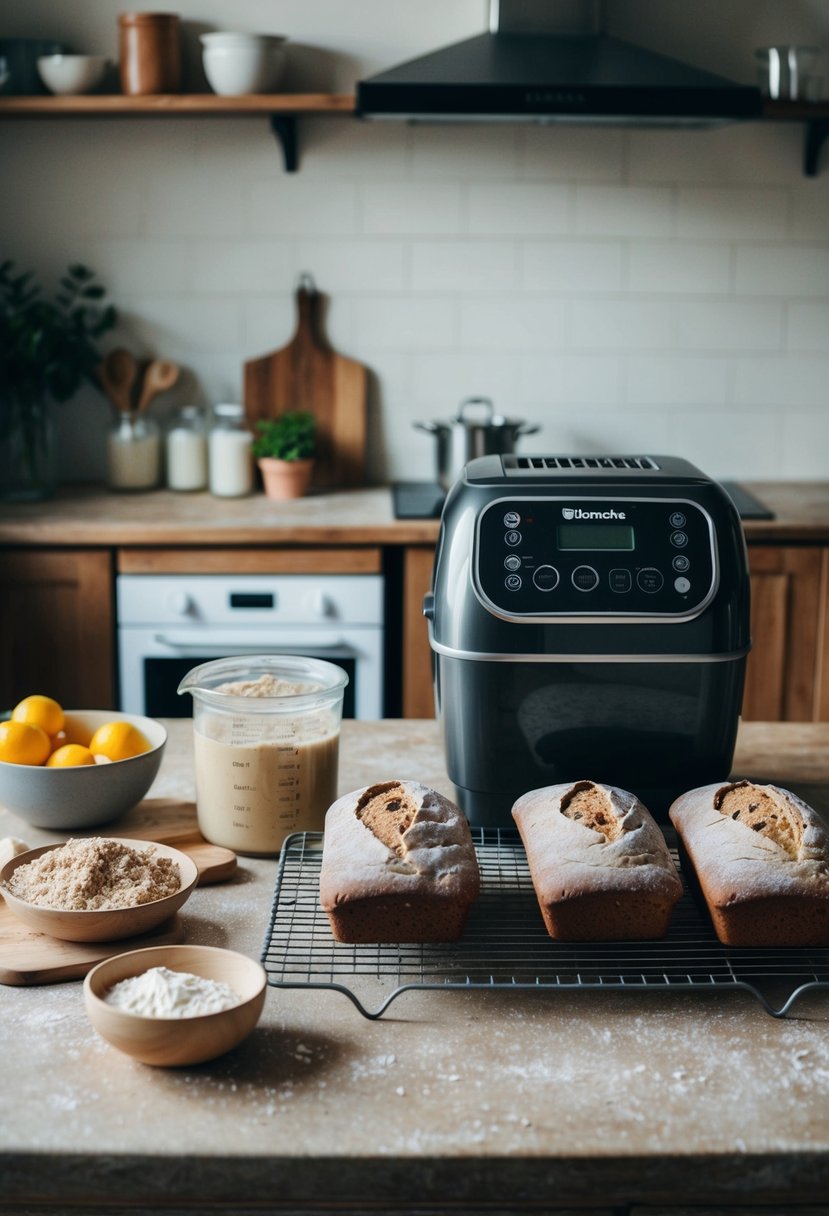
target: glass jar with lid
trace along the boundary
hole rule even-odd
[[[212,494],[222,497],[240,497],[251,493],[254,480],[252,450],[253,437],[247,425],[243,406],[239,404],[224,403],[214,406],[214,420],[208,437],[209,459],[209,489]]]
[[[154,419],[142,413],[131,413],[123,412],[118,414],[115,423],[107,436],[107,479],[109,487],[116,490],[143,490],[155,488],[159,483],[161,471],[161,441],[159,429]]]
[[[166,468],[167,484],[170,489],[178,491],[194,491],[206,489],[208,482],[208,454],[207,431],[204,411],[200,407],[193,405],[183,407],[174,414],[166,436]]]

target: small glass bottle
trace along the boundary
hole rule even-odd
[[[208,461],[207,436],[204,413],[198,406],[185,406],[175,413],[166,437],[166,475],[168,488],[177,491],[195,491],[205,489],[208,483]]]
[[[212,494],[222,497],[238,497],[250,494],[253,488],[253,462],[251,449],[253,437],[247,426],[243,408],[240,404],[218,404],[214,408],[214,422],[209,435],[209,489]]]
[[[159,484],[161,469],[161,441],[158,425],[148,415],[120,413],[107,438],[107,478],[110,488],[117,490],[142,490],[155,488]]]

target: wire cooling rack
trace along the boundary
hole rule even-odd
[[[282,850],[262,959],[271,986],[332,989],[346,995],[366,1018],[378,1019],[398,995],[416,989],[605,990],[749,990],[772,1017],[784,1017],[805,992],[829,988],[829,950],[733,949],[719,944],[708,917],[687,889],[675,910],[668,936],[660,941],[565,943],[552,940],[547,934],[536,901],[523,848],[515,829],[472,829],[482,878],[482,889],[460,942],[444,944],[348,945],[336,943],[319,903],[322,833],[297,833],[286,840]]]

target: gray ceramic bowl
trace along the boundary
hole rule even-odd
[[[24,765],[0,762],[0,804],[32,826],[52,830],[74,830],[98,826],[115,820],[140,801],[148,791],[159,770],[167,735],[163,726],[152,718],[109,710],[66,711],[67,721],[92,731],[109,721],[126,720],[137,726],[151,744],[151,750],[138,756],[116,762],[69,768]]]

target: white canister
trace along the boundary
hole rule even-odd
[[[254,481],[252,451],[252,435],[246,425],[243,406],[236,404],[221,404],[214,407],[214,422],[209,435],[209,489],[213,495],[225,497],[238,497],[252,493]]]
[[[178,411],[174,417],[166,438],[166,454],[167,484],[170,489],[178,491],[195,491],[205,489],[208,483],[208,446],[204,412],[198,406],[187,406]]]
[[[107,478],[110,488],[117,490],[142,490],[154,488],[159,484],[161,468],[161,442],[158,428],[153,419],[142,415],[137,416],[122,414],[107,438]]]

